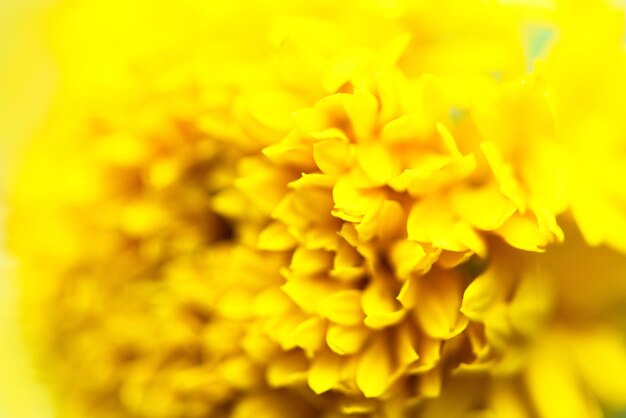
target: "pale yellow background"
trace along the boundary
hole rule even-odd
[[[33,133],[43,116],[54,86],[54,72],[45,52],[42,35],[36,23],[37,17],[49,1],[37,0],[0,0],[0,231],[0,418],[49,418],[53,416],[49,400],[43,386],[38,383],[25,348],[20,329],[21,323],[17,305],[19,295],[14,276],[16,265],[7,255],[4,246],[5,237],[6,193],[11,171],[18,160],[19,152],[24,143]]]

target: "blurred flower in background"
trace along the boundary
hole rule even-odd
[[[229,2],[60,1],[6,7],[9,19],[3,34],[6,92],[2,136],[7,247],[14,261],[2,276],[8,339],[2,357],[10,371],[2,384],[9,416],[173,418],[186,417],[283,418],[508,417],[575,418],[613,417],[626,407],[626,191],[624,187],[625,99],[624,9],[609,2],[384,1],[304,2],[269,0]],[[10,381],[19,375],[19,391]]]

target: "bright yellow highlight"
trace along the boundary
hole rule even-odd
[[[607,4],[459,1],[328,1],[146,2],[62,0],[49,9],[46,30],[61,78],[47,122],[25,150],[10,193],[9,243],[19,262],[26,332],[60,417],[197,418],[205,417],[262,418],[442,418],[446,417],[595,418],[626,407],[626,353],[623,306],[626,301],[626,220],[623,167],[626,138],[624,11]]]

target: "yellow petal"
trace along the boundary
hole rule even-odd
[[[460,217],[478,229],[486,231],[492,231],[502,226],[505,221],[511,217],[516,210],[516,206],[496,188],[491,186],[473,189],[461,188],[455,189],[451,195],[451,203]]]
[[[282,132],[288,131],[293,126],[292,121],[289,117],[289,113],[301,106],[296,98],[297,96],[288,93],[282,90],[274,89],[268,89],[255,92],[250,98],[248,102],[248,109],[252,117],[266,126],[277,131]]]
[[[263,149],[263,154],[271,160],[280,164],[285,164],[305,168],[309,171],[314,171],[315,165],[312,153],[312,145],[310,141],[301,138],[293,130],[284,140],[275,144],[269,146]]]
[[[347,177],[342,177],[337,182],[332,193],[336,209],[350,216],[363,217],[369,211],[371,207],[377,206],[383,200],[383,196],[376,191],[356,188]]]
[[[455,276],[449,273],[441,272],[435,275],[429,275],[422,277],[419,283],[419,290],[417,294],[417,305],[419,308],[416,313],[418,321],[423,330],[431,337],[447,339],[452,337],[460,332],[467,324],[467,319],[460,314],[461,298],[461,291],[460,284]]]
[[[320,315],[332,321],[337,324],[351,326],[362,324],[365,317],[361,305],[362,294],[360,290],[345,290],[333,294],[320,302],[319,307],[319,311]]]
[[[344,131],[337,127],[333,127],[317,132],[313,132],[309,134],[310,137],[320,141],[327,140],[336,140],[348,143],[350,142],[350,140]]]
[[[330,268],[333,258],[331,252],[320,250],[310,250],[300,246],[293,253],[290,269],[299,274],[313,274],[326,271]]]
[[[378,95],[380,99],[381,106],[379,114],[380,121],[383,127],[379,136],[384,141],[386,140],[384,132],[388,124],[402,113],[401,108],[401,101],[400,97],[404,91],[403,86],[406,81],[402,74],[398,71],[391,70],[381,72],[376,79]]]
[[[340,239],[337,233],[336,227],[331,223],[330,225],[322,226],[315,228],[311,228],[307,230],[302,238],[303,244],[305,247],[311,250],[315,250],[336,251],[339,244]]]
[[[427,398],[434,398],[438,397],[441,393],[442,385],[442,376],[440,368],[435,368],[422,375],[420,381],[420,394]]]
[[[417,241],[423,243],[430,243],[434,247],[457,252],[468,250],[467,246],[460,241],[456,234],[455,229],[456,220],[453,215],[449,210],[446,202],[438,199],[420,200],[412,207],[408,217],[407,224],[408,239],[412,241]]]
[[[277,251],[282,251],[291,249],[296,245],[296,241],[288,231],[286,226],[281,222],[276,221],[269,224],[261,233],[258,238],[257,247],[262,250]]]
[[[255,158],[242,159],[238,166],[242,174],[235,182],[236,187],[250,200],[254,207],[268,214],[272,212],[278,204],[285,196],[285,184],[292,180],[292,174],[282,169],[277,168],[265,159]],[[258,190],[263,190],[265,193],[258,193]]]
[[[371,138],[374,132],[374,129],[377,124],[378,101],[374,95],[362,88],[354,88],[354,94],[351,99],[345,101],[345,107],[351,121],[355,136],[360,141],[365,141]]]
[[[473,256],[475,252],[470,250],[461,252],[441,251],[441,252],[436,260],[436,264],[445,270],[449,270],[454,268],[469,260]],[[455,231],[461,240],[469,247],[469,245],[473,245],[477,248],[477,252],[481,252],[481,248],[485,249],[485,245],[482,240],[482,239],[473,229],[462,222],[458,222],[455,226]],[[470,234],[468,237],[463,237],[464,232]],[[473,239],[476,242],[472,242]]]
[[[360,242],[367,242],[373,239],[380,228],[381,214],[385,201],[381,196],[381,199],[375,200],[366,210],[363,217],[355,228],[359,235]]]
[[[316,164],[323,173],[331,175],[338,175],[345,171],[351,154],[351,146],[347,139],[325,139],[315,143],[313,146],[313,156]]]
[[[334,324],[329,324],[329,325],[326,337],[326,341],[330,349],[336,353],[342,355],[352,354],[358,352],[371,332],[363,326],[348,327]]]
[[[510,274],[502,274],[502,271],[491,265],[486,271],[471,282],[464,292],[462,304],[460,311],[469,318],[475,321],[483,321],[485,313],[496,304],[506,298],[511,287],[510,282]]]
[[[341,375],[341,367],[344,360],[341,356],[329,351],[323,351],[325,352],[318,353],[312,361],[311,367],[308,373],[308,377],[307,381],[309,386],[316,394],[320,394],[332,389],[336,386],[340,379]]]
[[[414,141],[418,141],[422,138],[427,137],[427,127],[420,125],[420,120],[415,116],[410,114],[408,115],[403,115],[385,124],[381,131],[380,136],[381,140],[389,144],[398,143],[413,143]]]
[[[546,324],[548,320],[550,312],[553,306],[554,290],[551,286],[551,281],[548,275],[542,274],[538,271],[524,272],[521,278],[509,307],[509,316],[511,323],[520,334],[528,336],[536,335]]]
[[[358,279],[365,274],[365,270],[363,257],[349,244],[342,240],[341,240],[334,258],[333,267],[331,271],[331,276],[343,281],[353,281]]]
[[[417,342],[418,346],[418,353],[420,357],[417,363],[408,370],[413,373],[422,373],[433,369],[439,362],[441,358],[442,344],[442,340],[430,337],[426,335],[420,335]]]
[[[287,282],[282,286],[282,290],[289,296],[291,300],[299,306],[305,312],[311,314],[317,314],[319,304],[323,300],[339,291],[344,287],[340,283],[336,283],[326,280],[322,280],[305,276],[294,275],[293,273],[285,271]]]
[[[385,43],[378,53],[378,60],[381,66],[395,66],[407,49],[411,41],[413,35],[409,32],[402,33],[404,34],[396,36],[389,41]]]
[[[336,179],[332,176],[320,173],[313,173],[309,174],[305,173],[302,173],[301,177],[293,181],[288,184],[291,189],[298,190],[304,188],[317,187],[330,189],[334,186]]]
[[[423,266],[423,262],[426,257],[426,253],[423,248],[422,245],[416,242],[404,240],[398,240],[392,246],[390,252],[390,257],[396,276],[400,278],[406,278],[409,274]]]
[[[264,380],[263,377],[252,360],[244,356],[238,356],[236,357],[232,357],[222,363],[219,368],[220,375],[230,384],[240,389],[246,390],[250,390]]]
[[[442,123],[436,123],[436,130],[440,135],[448,152],[450,153],[450,155],[456,158],[460,158],[463,156],[459,150],[455,140],[446,125]]]
[[[532,211],[536,216],[540,232],[547,237],[550,242],[557,242],[559,243],[564,241],[564,232],[558,224],[556,219],[556,215],[545,207],[536,205],[531,206]]]
[[[283,354],[269,365],[267,371],[267,380],[269,385],[273,387],[280,387],[287,386],[305,381],[308,367],[308,362],[302,351],[294,350]]]
[[[271,333],[272,337],[281,347],[285,351],[296,347],[296,342],[294,337],[297,327],[306,320],[305,314],[299,311],[295,310],[286,315],[278,316],[269,318],[263,325],[263,329],[269,334]]]
[[[496,232],[508,243],[512,246],[527,251],[543,252],[550,241],[549,237],[540,231],[539,227],[536,221],[527,216],[517,214],[508,220]]]
[[[249,207],[249,203],[243,194],[238,189],[230,188],[219,192],[211,199],[211,208],[217,213],[228,218],[240,218],[245,216]]]
[[[400,174],[402,168],[397,158],[383,142],[370,142],[359,145],[356,150],[356,157],[357,161],[369,179],[373,181],[372,186],[378,186],[386,184],[391,178]]]
[[[458,158],[437,154],[417,152],[404,154],[403,157],[408,160],[403,165],[410,167],[406,169],[399,175],[389,180],[388,185],[395,190],[399,192],[407,191],[413,196],[423,196],[428,195],[440,190],[448,185],[456,183],[472,174],[476,170],[477,162],[475,156],[471,154]]]
[[[466,221],[462,220],[455,223],[454,227],[454,231],[458,239],[470,250],[484,259],[487,255],[487,247],[485,242],[481,236]],[[461,263],[467,259],[461,259]],[[456,264],[452,265],[456,267]]]
[[[255,298],[252,304],[252,311],[255,315],[262,316],[266,316],[275,315],[284,312],[290,308],[293,305],[284,291],[277,287],[269,287],[258,294]]]
[[[294,200],[293,201],[293,207],[297,215],[308,221],[316,221],[321,223],[332,222],[331,212],[334,204],[331,195],[327,189],[320,187],[308,187],[293,191]]]
[[[374,329],[381,329],[398,323],[404,316],[406,312],[397,301],[387,285],[374,281],[363,291],[362,302],[363,311],[366,316],[364,322],[367,327]]]
[[[404,238],[406,235],[406,223],[407,215],[403,206],[398,202],[394,200],[385,200],[380,211],[378,226],[378,237],[383,242],[387,242],[399,238]]]
[[[339,243],[338,248],[333,261],[333,268],[337,269],[341,269],[341,268],[358,266],[363,264],[363,258],[356,250],[353,246],[343,240]]]
[[[400,367],[406,367],[417,361],[420,357],[417,351],[416,337],[411,329],[406,322],[397,327],[395,334],[395,344],[392,345],[396,350],[396,358]]]
[[[386,339],[381,336],[373,340],[371,344],[361,354],[358,360],[355,378],[358,387],[366,398],[380,397],[390,387],[393,370],[391,356]]]
[[[515,334],[513,327],[510,321],[508,305],[505,301],[501,301],[494,304],[491,308],[485,315],[483,320],[485,329],[485,335],[491,346],[496,350],[502,350],[508,346]]]
[[[516,178],[511,164],[505,162],[496,144],[485,140],[480,146],[494,174],[502,192],[506,196],[513,202],[521,213],[525,212],[527,208],[526,198]]]
[[[316,317],[311,317],[298,325],[293,332],[293,338],[296,345],[310,352],[318,350],[323,344],[325,340],[326,328],[326,323],[322,318]]]
[[[403,284],[397,298],[400,302],[404,308],[409,309],[413,308],[417,302],[417,295],[419,291],[420,284],[418,282],[421,276],[413,275],[408,277],[406,281]]]
[[[319,132],[328,127],[328,121],[326,115],[320,109],[314,108],[306,108],[293,112],[291,115],[297,129],[303,134],[308,134],[314,132]]]

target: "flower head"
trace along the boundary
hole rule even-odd
[[[534,196],[530,196],[497,146],[481,133],[498,126],[511,135],[524,135],[534,141],[535,129],[519,132],[507,123],[513,114],[497,114],[486,122],[481,108],[461,108],[458,116],[447,111],[456,104],[446,96],[443,82],[430,75],[410,80],[394,67],[367,76],[361,75],[341,86],[342,90],[292,114],[294,127],[283,140],[242,162],[237,188],[265,216],[256,245],[260,251],[285,254],[288,260],[281,272],[285,282],[271,303],[274,308],[269,333],[286,352],[268,370],[269,383],[278,387],[306,383],[315,393],[337,391],[370,412],[377,405],[369,399],[416,399],[439,396],[442,380],[456,369],[483,369],[496,360],[507,345],[535,326],[522,317],[511,323],[501,315],[517,315],[518,309],[530,309],[534,321],[538,323],[550,300],[528,305],[532,290],[543,285],[523,270],[506,273],[512,250],[542,251],[549,243],[563,238],[555,221]],[[494,95],[517,109],[526,109],[533,101],[527,99],[538,86],[526,88],[505,87]],[[488,271],[479,275],[488,258],[492,259]]]
[[[26,303],[43,368],[56,387],[66,416],[286,418],[292,416],[335,418],[347,417],[540,416],[545,418],[598,415],[601,403],[619,408],[626,399],[626,387],[604,376],[609,368],[599,361],[597,370],[586,361],[596,349],[620,370],[626,370],[621,342],[607,319],[626,293],[609,270],[592,268],[603,277],[594,293],[578,274],[598,259],[619,267],[623,255],[608,249],[589,250],[588,244],[607,243],[621,251],[622,211],[589,196],[620,196],[613,182],[596,191],[589,185],[606,177],[597,169],[577,188],[573,186],[582,176],[571,169],[607,163],[605,152],[619,145],[620,124],[615,119],[601,151],[582,158],[577,109],[568,105],[573,82],[558,80],[569,59],[567,30],[562,46],[528,68],[530,48],[518,39],[524,8],[479,2],[362,2],[298,4],[289,1],[241,2],[216,7],[189,0],[179,7],[149,8],[148,26],[166,22],[177,35],[172,41],[146,34],[132,38],[132,20],[143,8],[128,10],[117,34],[130,42],[119,49],[110,40],[96,46],[113,58],[90,78],[95,57],[69,41],[78,32],[97,40],[82,18],[101,14],[104,26],[111,20],[97,1],[84,6],[66,4],[58,10],[57,51],[68,79],[62,83],[49,126],[28,151],[14,188],[10,243],[21,259]],[[552,390],[572,401],[566,407],[549,403]],[[565,341],[578,347],[559,359]],[[539,8],[541,22],[551,13]],[[567,261],[569,253],[585,255]]]

